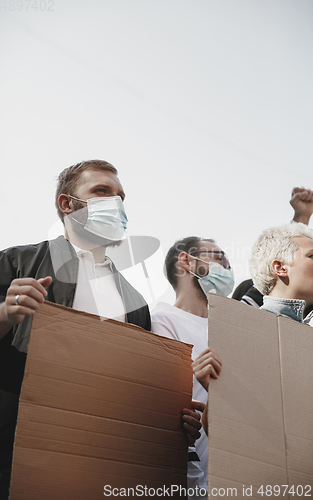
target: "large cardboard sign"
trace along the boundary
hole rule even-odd
[[[302,498],[313,497],[313,330],[310,326],[245,305],[234,300],[209,294],[209,345],[220,355],[223,364],[220,379],[211,383],[209,387],[209,493],[217,493],[221,496],[231,496],[257,498]]]
[[[10,500],[94,500],[112,496],[127,496],[123,489],[132,488],[140,494],[147,488],[157,489],[177,485],[186,486],[187,450],[186,437],[182,428],[181,411],[184,407],[190,407],[192,384],[191,361],[191,346],[152,334],[138,327],[111,320],[102,321],[97,317],[45,302],[34,316],[25,373],[21,394],[14,452]]]

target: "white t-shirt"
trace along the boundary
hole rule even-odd
[[[73,309],[79,310],[98,315],[103,319],[110,318],[125,322],[125,308],[123,302],[116,285],[110,259],[106,257],[103,263],[95,263],[92,252],[86,250],[82,250],[74,246],[79,262],[77,284],[73,305]]]
[[[195,360],[208,346],[208,319],[189,313],[174,306],[164,303],[159,303],[153,311],[151,315],[152,327],[152,332],[170,338],[194,345],[192,353],[192,359]],[[195,445],[197,453],[200,459],[200,464],[204,475],[204,479],[207,487],[208,461],[208,437],[202,428],[200,438],[196,441]],[[193,376],[193,398],[206,404],[208,393],[197,380]],[[191,476],[194,476],[194,471],[188,470],[188,487],[192,487],[190,483]],[[202,488],[203,483],[199,477],[198,486]],[[195,485],[194,479],[193,484]]]

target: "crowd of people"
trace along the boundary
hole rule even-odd
[[[208,293],[213,292],[226,296],[232,293],[234,285],[234,277],[228,257],[213,239],[188,236],[175,242],[167,253],[165,261],[166,277],[176,293],[175,305],[159,303],[151,315],[145,300],[126,280],[106,255],[106,248],[120,244],[124,237],[128,219],[123,204],[125,194],[114,165],[101,160],[89,160],[69,167],[59,174],[56,192],[56,209],[64,225],[64,235],[50,241],[10,248],[0,252],[0,475],[0,500],[8,499],[15,428],[17,419],[19,395],[23,378],[32,318],[42,303],[46,300],[82,311],[136,325],[160,335],[193,344],[193,401],[190,408],[181,409],[189,446],[188,459],[188,487],[198,487],[203,491],[207,490],[208,442],[206,434],[207,391],[209,382],[219,377],[222,370],[222,360],[208,345],[207,335],[208,313]],[[313,233],[308,227],[313,208],[313,191],[294,187],[290,202],[294,210],[294,219],[290,223],[264,231],[253,247],[251,255],[252,280],[247,280],[238,286],[232,297],[254,307],[260,307],[275,314],[282,314],[300,322],[313,323],[313,288],[310,283],[313,278]],[[204,412],[202,430],[198,411]]]

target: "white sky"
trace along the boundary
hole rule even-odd
[[[302,185],[312,188],[313,110],[313,0],[48,0],[39,2],[24,0],[2,2],[0,10],[1,90],[1,174],[2,226],[0,247],[37,242],[48,238],[50,228],[57,220],[54,204],[54,193],[57,176],[62,169],[79,161],[95,158],[106,159],[117,167],[127,196],[125,204],[129,220],[129,234],[154,236],[160,240],[164,254],[177,238],[192,235],[215,238],[221,247],[227,250],[235,271],[237,284],[249,276],[247,262],[251,245],[263,228],[291,220],[292,210],[288,203],[292,187]],[[172,302],[173,294],[168,290],[162,299]]]

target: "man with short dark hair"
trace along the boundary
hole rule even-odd
[[[227,256],[217,245],[214,240],[195,237],[188,237],[178,241],[169,249],[165,261],[165,269],[167,278],[175,290],[176,296],[175,306],[163,303],[158,304],[152,315],[152,331],[158,334],[188,343],[194,344],[192,356],[194,360],[205,350],[207,355],[206,360],[210,367],[210,375],[214,378],[218,378],[221,370],[221,361],[217,354],[208,348],[208,305],[207,294],[211,291],[224,295],[231,293],[234,282],[233,276]],[[202,431],[200,439],[196,442],[195,449],[189,449],[188,466],[188,487],[195,490],[197,486],[203,490],[207,488],[208,450],[207,445],[207,438]],[[193,398],[206,404],[207,398],[207,392],[194,377],[193,392]]]

